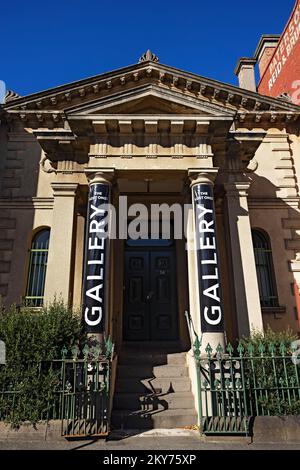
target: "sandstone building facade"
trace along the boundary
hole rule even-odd
[[[194,204],[187,212],[187,237],[149,242],[118,238],[110,240],[106,253],[107,261],[103,283],[105,291],[105,314],[102,331],[113,338],[118,352],[126,344],[171,344],[179,344],[183,352],[191,347],[184,311],[190,312],[195,330],[204,344],[231,341],[248,334],[252,328],[260,330],[269,325],[275,330],[291,329],[299,333],[299,314],[297,308],[300,280],[300,219],[299,204],[300,138],[299,134],[300,108],[290,102],[261,95],[254,90],[229,85],[158,63],[156,56],[148,51],[137,64],[97,76],[23,97],[8,93],[5,105],[1,108],[0,149],[0,294],[4,305],[27,303],[37,308],[58,296],[77,309],[82,306],[84,270],[86,266],[85,243],[89,200],[94,183],[109,188],[109,199],[119,212],[120,196],[126,195],[129,205],[141,202],[149,207],[153,204]],[[201,184],[212,191],[218,259],[218,279],[222,292],[221,302],[222,318],[221,328],[204,328],[201,296],[203,289],[200,279],[199,263],[204,264],[197,255],[197,213],[194,209]],[[249,80],[249,64],[240,62],[237,70],[241,85]]]

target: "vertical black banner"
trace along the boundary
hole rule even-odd
[[[106,183],[92,183],[89,188],[86,227],[85,252],[84,257],[84,272],[82,302],[82,312],[84,328],[86,332],[96,334],[103,333],[105,328],[106,306],[106,280],[107,260],[109,247],[108,230],[108,207],[110,192],[110,185]]]
[[[224,321],[222,307],[220,279],[220,273],[217,246],[214,198],[212,185],[203,183],[193,185],[192,189],[195,223],[195,234],[197,254],[197,264],[199,289],[201,320],[201,328],[202,332],[220,332],[224,331]]]

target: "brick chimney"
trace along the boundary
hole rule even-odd
[[[239,86],[241,88],[247,89],[247,90],[256,92],[255,69],[256,59],[242,57],[244,58],[240,58],[235,69],[234,73],[238,76]]]
[[[267,67],[280,39],[280,35],[262,35],[259,41],[258,45],[254,54],[254,58],[257,60],[259,69],[260,77],[262,77]]]

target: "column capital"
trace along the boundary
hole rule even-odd
[[[54,197],[75,197],[77,191],[78,185],[79,187],[78,183],[64,182],[55,182],[50,184],[53,190],[53,193]]]
[[[224,187],[226,191],[226,196],[229,197],[247,197],[251,183],[249,182],[243,181],[245,182],[238,182],[224,183]]]
[[[113,181],[115,172],[114,168],[88,168],[84,170],[88,180],[89,184],[90,185],[96,183],[106,183],[111,185]]]
[[[218,173],[219,168],[202,168],[204,169],[198,168],[190,168],[192,169],[188,169],[188,176],[191,182],[190,184],[191,188],[193,185],[201,183],[214,185],[214,182],[216,177]]]

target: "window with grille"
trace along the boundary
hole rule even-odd
[[[261,307],[278,307],[278,299],[272,255],[271,245],[269,237],[266,233],[256,229],[252,231],[252,236],[256,267],[260,298]]]
[[[27,286],[25,300],[26,305],[34,307],[38,307],[43,306],[45,281],[47,265],[48,252],[50,229],[44,229],[35,234],[31,244]]]

